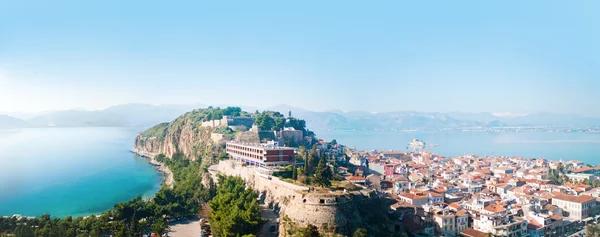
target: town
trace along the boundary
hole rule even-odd
[[[583,236],[588,225],[588,236],[596,233],[595,225],[598,218],[598,198],[600,194],[599,167],[593,167],[578,161],[554,161],[541,158],[493,157],[470,155],[447,158],[417,147],[412,151],[360,151],[348,148],[334,141],[329,142],[319,139],[314,146],[318,153],[327,158],[329,167],[334,174],[355,185],[373,191],[386,198],[389,205],[388,213],[409,228],[413,236],[460,236],[473,237],[496,236],[528,236],[532,237],[551,236]],[[261,144],[245,144],[231,141],[226,144],[231,159],[249,166],[259,166],[262,177],[270,178],[291,165],[302,166],[306,159],[305,152],[295,148],[279,146],[277,141]]]

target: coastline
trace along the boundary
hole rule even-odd
[[[155,166],[157,171],[158,171],[163,174],[164,179],[163,180],[163,184],[167,185],[169,188],[173,188],[174,180],[173,174],[170,170],[164,163],[156,161],[154,158],[157,155],[144,152],[143,151],[139,149],[134,148],[130,150],[130,151],[135,154],[147,159],[151,165]]]

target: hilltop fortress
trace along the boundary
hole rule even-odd
[[[264,174],[258,166],[245,166],[233,160],[225,160],[216,165],[211,166],[209,170],[215,179],[217,174],[238,176],[245,180],[248,186],[253,188],[256,192],[260,193],[260,200],[279,214],[279,236],[291,236],[292,231],[289,226],[300,227],[305,227],[310,224],[318,227],[321,231],[349,235],[358,227],[369,222],[370,214],[379,214],[376,209],[381,201],[374,192],[365,191],[357,192],[317,192],[308,188],[283,181],[276,177]]]

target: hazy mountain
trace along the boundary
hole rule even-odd
[[[600,118],[591,118],[574,115],[546,113],[539,113],[520,116],[496,116],[491,113],[465,113],[461,112],[437,113],[410,111],[402,111],[378,113],[374,113],[363,111],[358,111],[344,112],[340,110],[331,110],[323,112],[317,112],[287,105],[279,105],[267,109],[277,111],[287,115],[288,111],[292,111],[292,115],[306,120],[308,127],[316,130],[331,129],[403,129],[426,128],[448,128],[481,126],[486,127],[523,126],[545,126],[568,127],[583,126],[587,127],[596,126],[600,126]]]
[[[470,120],[477,121],[485,123],[497,120],[500,118],[495,116],[491,113],[474,113],[454,112],[450,112],[445,114],[452,117],[456,119],[465,120]]]
[[[361,111],[354,111],[346,112],[339,110],[331,110],[322,112],[312,111],[288,105],[277,105],[263,110],[279,111],[286,116],[291,110],[292,116],[306,120],[308,128],[316,130],[341,129],[404,129],[427,128],[449,128],[483,126],[487,127],[522,126],[547,126],[568,127],[585,126],[583,127],[600,126],[600,118],[590,118],[577,115],[545,113],[538,113],[519,116],[496,116],[491,113],[464,113],[460,112],[440,113],[409,111],[403,111],[376,113]],[[178,105],[125,104],[110,107],[103,110],[71,110],[47,112],[24,121],[4,115],[0,121],[0,127],[15,127],[32,126],[41,127],[50,126],[69,127],[92,126],[150,126],[164,122],[168,122],[185,113],[197,108],[204,108],[208,105],[200,104]],[[252,113],[257,110],[264,111],[255,107],[247,106],[239,106]],[[227,107],[227,105],[213,105],[217,107]]]
[[[524,125],[545,126],[568,127],[585,127],[600,126],[600,118],[596,118],[586,117],[578,115],[572,114],[560,114],[543,112],[539,113],[530,114],[523,116],[501,118],[500,120],[509,125]]]
[[[319,112],[306,110],[301,108],[287,105],[279,105],[265,109],[266,110],[278,111],[286,116],[291,111],[293,117],[301,118],[307,121],[307,127],[310,129],[349,129],[353,128],[353,124],[344,116],[338,113],[332,112]]]
[[[151,126],[159,123],[171,121],[183,113],[193,110],[194,108],[205,107],[204,105],[160,105],[138,104],[127,104],[121,105],[113,106],[103,110],[95,110],[91,111],[81,110],[71,110],[51,112],[26,120],[33,126],[43,127],[48,126],[66,127],[105,126],[127,127],[140,126]]]
[[[20,119],[6,115],[0,114],[0,129],[5,129],[18,128],[27,127],[28,125],[28,123]]]
[[[488,122],[483,125],[485,127],[503,127],[507,126],[506,124],[498,120],[493,120]]]

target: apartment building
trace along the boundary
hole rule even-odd
[[[553,193],[552,204],[562,209],[568,213],[568,217],[572,219],[581,220],[591,217],[595,215],[597,211],[597,202],[595,198],[591,196],[584,195],[578,196],[570,195],[562,193]]]

